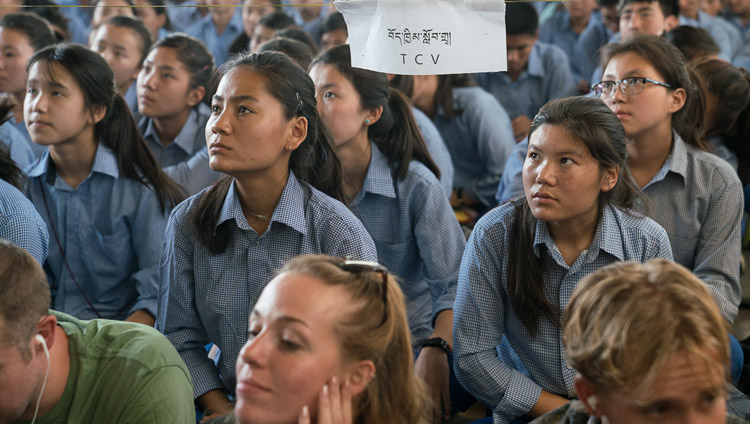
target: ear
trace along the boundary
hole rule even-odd
[[[670,15],[665,18],[664,30],[664,34],[679,26],[679,18],[674,15]]]
[[[538,40],[539,36],[539,31],[538,28],[535,32],[534,37],[533,35],[534,42],[535,44]]]
[[[383,106],[379,106],[379,107],[371,109],[366,110],[365,113],[365,118],[370,121],[368,122],[370,123],[365,123],[366,127],[374,124],[379,120],[382,115],[383,111]]]
[[[680,110],[685,105],[686,99],[686,92],[683,88],[679,88],[672,91],[670,100],[669,109],[669,113],[674,113]]]
[[[353,398],[362,393],[375,376],[376,369],[374,363],[370,360],[361,360],[350,365],[347,376],[351,389]],[[386,376],[381,376],[381,378],[386,378]]]
[[[306,139],[308,127],[308,122],[306,118],[301,116],[298,116],[291,119],[287,125],[288,125],[290,129],[286,145],[291,150],[296,150],[302,142]]]
[[[56,333],[57,321],[55,316],[50,314],[51,315],[46,315],[39,320],[36,326],[34,335],[40,334],[45,340],[48,350],[52,351],[51,350],[55,343],[56,337]],[[41,350],[42,348],[35,343],[32,348]]]
[[[619,166],[614,166],[605,170],[604,172],[602,184],[601,191],[606,192],[612,190],[615,186],[618,180],[620,170]]]
[[[574,378],[574,388],[580,401],[582,402],[587,412],[591,415],[598,416],[596,408],[592,406],[589,402],[592,396],[596,396],[593,384],[587,379],[580,374],[576,374]]]
[[[100,122],[105,116],[107,111],[106,106],[102,105],[94,105],[91,107],[91,111],[92,125],[94,125]]]
[[[204,86],[199,86],[192,89],[188,92],[187,99],[187,103],[191,108],[198,104],[203,98],[205,94],[206,90]]]

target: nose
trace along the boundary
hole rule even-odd
[[[33,96],[26,95],[25,103],[29,103],[29,109],[33,112],[43,113],[47,111],[47,103],[46,96],[42,93],[37,92],[37,94]]]
[[[240,358],[246,363],[252,366],[257,367],[266,365],[267,361],[270,356],[271,344],[270,336],[265,331],[261,331],[258,335],[247,341],[240,351]]]
[[[156,80],[155,76],[156,72],[154,70],[148,71],[144,67],[140,72],[139,76],[139,80],[141,80],[141,85],[146,88],[153,91],[157,88],[155,84]]]
[[[640,18],[637,14],[633,14],[630,19],[629,22],[629,26],[631,30],[640,30]]]
[[[510,62],[515,62],[519,61],[519,51],[515,49],[508,49],[507,54],[507,61]]]
[[[212,114],[207,123],[207,129],[210,129],[211,134],[219,134],[226,135],[231,134],[232,130],[229,119],[226,107],[217,115]],[[207,131],[207,136],[210,135]]]
[[[548,160],[544,160],[536,169],[536,182],[540,184],[551,186],[557,185],[556,174],[554,165]]]
[[[627,97],[622,91],[622,83],[620,83],[615,86],[611,95],[607,100],[606,103],[611,103],[611,104],[623,102],[627,99],[628,95]]]

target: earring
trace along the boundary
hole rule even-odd
[[[291,144],[288,146],[288,150],[291,152],[292,151],[292,147]]]
[[[366,125],[369,125],[370,124],[370,120],[368,119],[366,119],[365,122]]]

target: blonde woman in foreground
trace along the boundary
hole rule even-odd
[[[286,263],[279,275],[267,285],[250,315],[248,338],[237,359],[237,400],[234,414],[212,422],[249,424],[272,423],[354,423],[369,424],[388,423],[401,424],[424,423],[429,409],[425,390],[414,372],[410,336],[403,295],[397,282],[384,267],[374,262],[352,261],[320,255],[308,255],[295,258]]]

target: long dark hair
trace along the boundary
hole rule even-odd
[[[95,137],[112,150],[117,158],[118,170],[126,177],[153,188],[159,199],[161,209],[166,212],[185,198],[184,190],[164,174],[151,153],[138,129],[127,104],[115,86],[113,72],[101,56],[81,45],[62,43],[39,50],[29,59],[26,69],[27,76],[32,66],[38,63],[50,80],[55,80],[54,65],[59,65],[71,75],[82,91],[86,107],[100,105],[106,107],[106,114],[94,127]]]
[[[619,179],[610,191],[600,193],[598,200],[600,212],[602,207],[607,204],[629,209],[632,207],[636,198],[642,199],[627,166],[628,157],[627,142],[624,129],[615,114],[599,99],[580,97],[571,97],[550,101],[544,105],[534,119],[530,128],[529,141],[537,129],[544,125],[560,126],[585,145],[592,157],[598,161],[601,169],[619,168]],[[506,278],[509,297],[514,311],[525,327],[534,338],[537,334],[540,316],[543,315],[556,325],[560,326],[559,309],[549,301],[545,294],[545,288],[543,278],[543,259],[535,255],[533,247],[537,220],[532,213],[525,197],[513,201],[515,208],[514,221],[509,234],[513,244],[510,249]]]
[[[0,179],[1,179],[21,190],[23,190],[25,179],[23,174],[11,157],[9,147],[0,141]],[[13,100],[9,96],[5,95],[5,96],[0,97],[0,125],[1,125],[10,119],[14,104]]]
[[[687,144],[704,151],[710,150],[704,139],[706,127],[705,110],[705,85],[701,77],[686,63],[686,59],[678,49],[662,37],[650,35],[642,35],[629,40],[616,43],[611,45],[605,50],[600,63],[603,70],[614,57],[628,53],[634,53],[650,63],[654,68],[672,88],[669,90],[675,90],[681,88],[686,91],[686,100],[684,106],[672,115],[672,126]]]
[[[747,143],[750,143],[750,74],[743,68],[736,68],[729,63],[718,59],[710,59],[695,63],[695,69],[702,75],[706,82],[710,93],[717,97],[717,107],[711,119],[711,126],[708,131],[707,136],[721,136],[726,146],[736,154],[739,162],[738,172],[744,186],[750,182],[750,147]]]
[[[387,158],[389,163],[397,165],[393,176],[400,180],[406,177],[411,160],[416,160],[422,163],[438,178],[440,177],[439,169],[431,157],[414,119],[409,100],[405,95],[396,89],[390,87],[386,74],[352,67],[350,47],[346,45],[340,45],[326,51],[313,61],[312,66],[319,64],[332,65],[346,78],[351,82],[360,96],[362,109],[373,109],[383,106],[383,111],[380,119],[368,127],[368,139],[373,141]]]
[[[342,169],[329,132],[317,111],[314,84],[306,72],[291,59],[282,53],[266,51],[252,54],[243,54],[226,63],[222,66],[211,91],[215,92],[221,79],[230,71],[237,68],[243,68],[262,77],[268,93],[280,102],[287,120],[297,117],[303,117],[307,120],[308,126],[306,138],[290,155],[289,167],[298,180],[305,182],[337,200],[344,202],[345,197],[342,180]],[[212,254],[220,254],[226,250],[229,238],[228,228],[223,226],[214,231],[221,210],[232,181],[231,177],[225,176],[212,186],[201,198],[192,219],[192,225],[198,240],[207,247]]]

